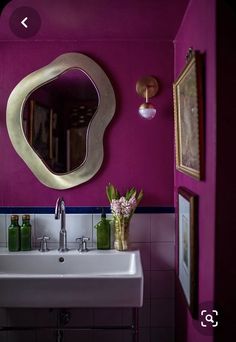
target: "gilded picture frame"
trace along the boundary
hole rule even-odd
[[[198,299],[197,288],[198,271],[197,269],[198,261],[197,263],[198,255],[197,237],[198,213],[198,196],[192,192],[184,188],[180,187],[178,190],[178,238],[179,242],[178,261],[178,274],[180,283],[185,297],[190,311],[193,317],[196,318],[197,314]]]
[[[202,57],[200,53],[195,51],[196,52],[192,52],[191,57],[182,72],[174,83],[173,85],[174,105],[175,134],[176,156],[176,169],[181,172],[201,181],[204,177],[204,171],[203,142],[204,138],[203,125],[203,78]]]

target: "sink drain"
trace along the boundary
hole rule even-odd
[[[64,258],[62,257],[61,257],[59,258],[59,262],[62,262],[60,263],[64,262]]]

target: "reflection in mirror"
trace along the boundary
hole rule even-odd
[[[24,106],[23,118],[23,127],[26,138],[31,146],[51,171],[56,174],[62,174],[70,172],[79,167],[85,161],[86,155],[86,138],[89,125],[97,109],[99,100],[97,90],[88,76],[82,70],[73,68],[66,71],[53,80],[48,83],[43,85],[30,94]]]
[[[115,94],[111,82],[101,67],[91,58],[83,54],[75,52],[69,52],[59,56],[49,63],[25,76],[13,89],[8,99],[6,120],[9,137],[15,150],[42,184],[54,189],[68,189],[88,181],[97,173],[103,163],[104,151],[103,141],[104,133],[114,114],[116,105]]]

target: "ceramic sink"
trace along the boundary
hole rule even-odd
[[[0,307],[86,307],[138,307],[142,306],[143,298],[143,273],[139,251],[130,251],[120,252],[113,250],[104,251],[92,250],[86,253],[79,253],[76,249],[63,253],[53,250],[46,253],[42,253],[38,251],[20,252],[8,252],[7,249],[0,248]]]

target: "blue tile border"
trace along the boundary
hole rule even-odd
[[[26,213],[31,214],[53,214],[56,208],[52,207],[0,207],[0,214],[22,214]],[[66,207],[66,213],[71,214],[97,214],[101,213],[101,207],[97,206],[82,206],[78,207]],[[176,208],[172,207],[168,207],[154,206],[152,207],[138,207],[135,212],[136,213],[144,214],[149,213],[153,214],[154,213],[160,213],[158,214],[167,213],[174,213]],[[104,207],[106,213],[110,213],[110,207]]]

